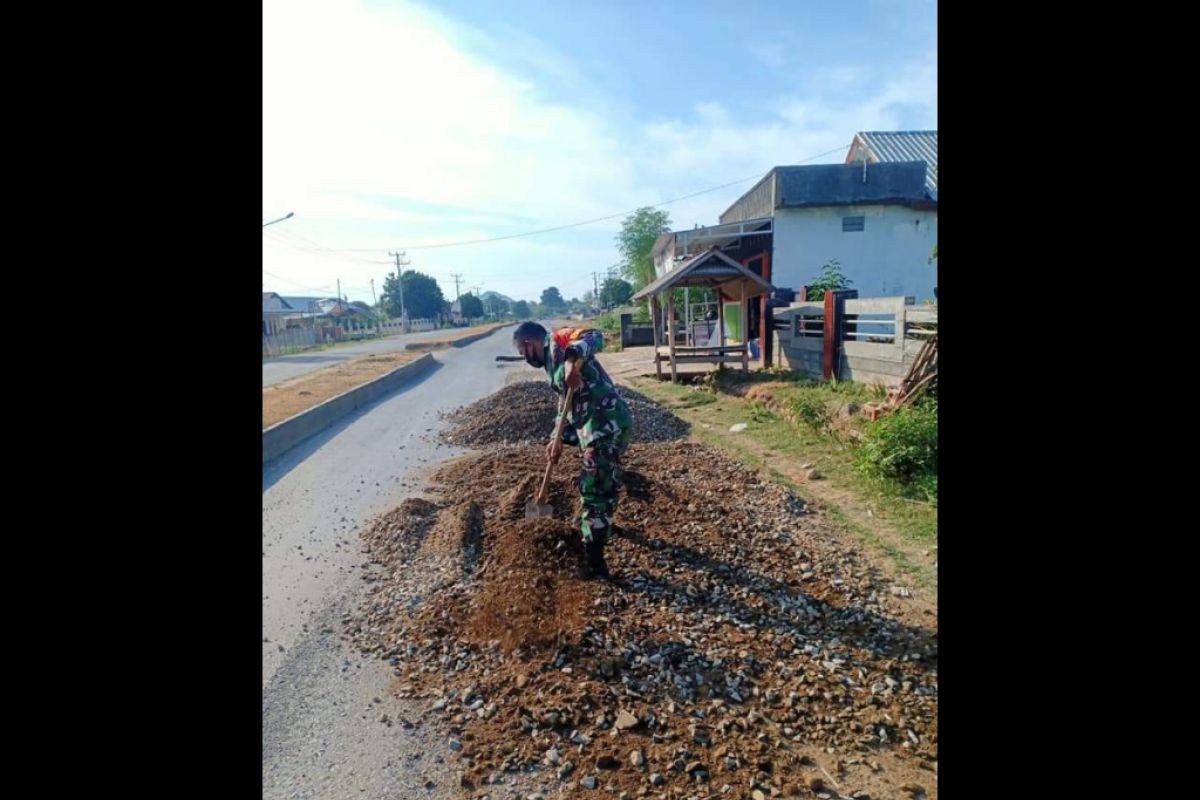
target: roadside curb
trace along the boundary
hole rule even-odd
[[[426,353],[415,360],[403,365],[367,383],[360,385],[262,431],[262,463],[265,465],[335,422],[363,406],[425,374],[435,363],[432,353]]]
[[[476,334],[448,343],[444,342],[432,343],[413,342],[405,344],[405,350],[421,350],[426,349],[431,352],[451,347],[456,348],[461,348],[481,339],[485,338],[510,325],[503,325],[492,330]]]

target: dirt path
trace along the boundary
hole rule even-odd
[[[754,439],[730,433],[727,429],[715,427],[703,430],[707,436],[693,436],[697,441],[715,440],[725,447],[746,452],[752,456],[751,463],[757,462],[774,476],[781,476],[801,493],[814,509],[828,514],[840,524],[833,527],[833,532],[852,546],[866,544],[865,553],[872,563],[898,585],[910,591],[909,604],[919,613],[931,612],[936,620],[937,594],[936,546],[931,547],[915,543],[877,514],[869,503],[852,491],[837,487],[825,480],[809,480],[803,464],[773,451]]]

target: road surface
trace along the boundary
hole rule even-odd
[[[263,371],[262,386],[266,386],[344,361],[364,355],[403,350],[408,343],[424,341],[454,333],[454,330],[434,330],[422,332],[389,336],[353,344],[340,345],[328,350],[307,352],[278,357],[263,361]]]
[[[341,619],[363,596],[362,555],[358,532],[372,517],[421,492],[421,480],[433,463],[463,451],[438,446],[431,438],[444,425],[437,412],[470,403],[498,389],[517,372],[537,373],[522,363],[494,362],[495,355],[511,353],[511,327],[463,348],[434,352],[438,365],[427,377],[324,432],[263,470],[263,798],[435,798],[456,796],[445,733],[429,723],[405,730],[400,720],[418,721],[422,703],[393,698],[387,686],[394,677],[387,663],[362,657],[341,643]],[[511,786],[496,786],[495,797],[511,795]],[[395,723],[390,727],[380,721],[385,713]]]

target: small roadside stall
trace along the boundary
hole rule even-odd
[[[728,301],[738,303],[742,321],[747,318],[748,301],[773,291],[771,284],[714,247],[679,264],[633,295],[632,301],[651,299],[654,324],[655,366],[657,376],[662,377],[662,362],[669,362],[672,382],[678,382],[677,365],[689,363],[725,364],[741,362],[743,371],[749,372],[749,343],[746,336],[737,345],[726,345],[725,305]],[[719,319],[714,336],[707,345],[677,345],[674,290],[688,287],[715,288],[721,300],[717,303]],[[667,347],[662,347],[659,321],[661,317],[661,296],[667,294]]]

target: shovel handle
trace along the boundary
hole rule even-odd
[[[567,411],[569,408],[575,392],[575,388],[569,387],[555,428],[552,441],[556,441],[560,439]],[[554,463],[548,459],[548,462],[541,486],[535,498],[535,502],[539,504],[543,504],[550,474]]]

